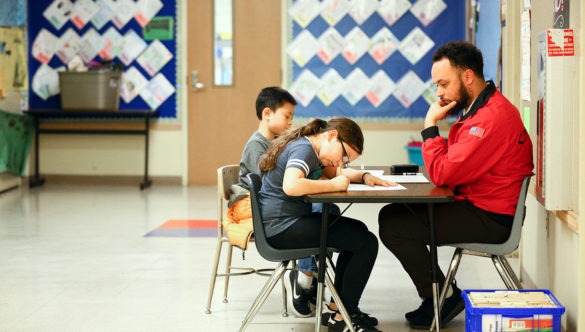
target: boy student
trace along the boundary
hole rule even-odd
[[[311,204],[304,201],[304,195],[337,191],[346,191],[350,182],[387,186],[396,185],[365,172],[352,169],[341,169],[360,156],[363,150],[363,135],[358,125],[352,120],[345,118],[334,118],[327,121],[315,119],[305,125],[286,132],[275,140],[260,161],[260,169],[263,173],[259,201],[268,242],[274,247],[286,249],[314,247],[319,245],[320,238],[322,213],[315,212]],[[361,312],[358,306],[365,287],[369,279],[378,252],[378,240],[362,221],[341,216],[328,228],[327,246],[339,249],[334,281],[335,287],[352,320],[354,331],[378,331],[375,327],[378,323],[377,319]],[[327,323],[330,331],[347,331],[348,327],[338,312],[332,312],[328,317]],[[330,302],[328,308],[335,310],[337,304]]]
[[[297,103],[292,95],[287,91],[279,87],[267,87],[261,90],[256,100],[256,114],[259,120],[258,130],[254,132],[244,147],[240,163],[239,183],[231,187],[232,194],[228,206],[228,222],[239,224],[239,226],[227,225],[226,230],[233,237],[237,238],[234,244],[238,243],[240,247],[247,248],[247,241],[252,232],[251,210],[247,174],[252,173],[261,174],[259,168],[259,159],[266,151],[274,139],[285,132],[292,124],[294,113],[294,108]],[[302,317],[308,317],[314,314],[310,304],[315,304],[316,296],[316,282],[312,274],[318,270],[313,257],[309,257],[298,260],[298,269],[301,273],[294,270],[290,272],[289,277],[291,284],[293,308],[295,315]]]
[[[435,205],[436,240],[438,245],[464,242],[501,243],[508,238],[523,179],[532,173],[533,165],[532,144],[518,111],[496,88],[493,82],[484,80],[482,54],[474,45],[466,42],[451,42],[438,48],[432,59],[431,77],[437,86],[437,95],[440,99],[429,107],[424,123],[422,152],[425,165],[434,184],[440,186],[450,186],[455,194],[455,202]],[[433,309],[430,255],[427,246],[429,240],[426,217],[427,210],[424,204],[393,204],[384,207],[379,214],[379,233],[381,241],[398,259],[409,275],[423,301],[419,308],[404,315],[412,329],[429,329],[433,319]],[[464,309],[464,302],[454,282],[450,287],[440,315],[441,326],[446,324]],[[463,111],[456,123],[450,129],[448,140],[439,135],[437,122],[450,114],[455,114]],[[445,279],[441,272],[438,282],[442,285]]]

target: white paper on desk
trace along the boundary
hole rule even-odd
[[[363,184],[350,184],[347,190],[348,191],[370,191],[399,190],[406,190],[406,188],[398,183],[396,186],[387,186],[389,187],[381,186],[370,186]]]
[[[383,179],[391,181],[397,183],[429,183],[430,181],[421,173],[414,175],[386,175],[382,176]]]

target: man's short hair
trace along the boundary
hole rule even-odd
[[[256,102],[256,113],[259,120],[263,119],[262,118],[262,112],[265,108],[269,108],[274,112],[277,108],[281,106],[287,102],[293,105],[297,105],[297,103],[293,96],[287,91],[279,87],[267,87],[262,89],[257,97]]]
[[[447,58],[452,66],[461,70],[471,69],[477,77],[484,78],[483,73],[483,57],[481,51],[474,45],[468,42],[460,41],[454,41],[440,46],[434,54],[432,58],[433,63],[445,58]]]

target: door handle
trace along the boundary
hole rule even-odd
[[[191,87],[192,91],[198,91],[204,89],[205,85],[203,83],[199,82],[199,73],[197,70],[193,70],[191,73]]]

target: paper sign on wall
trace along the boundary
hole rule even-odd
[[[574,35],[572,29],[549,29],[547,32],[548,52],[548,56],[574,56]]]

